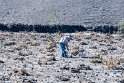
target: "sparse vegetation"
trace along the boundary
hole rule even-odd
[[[49,40],[48,43],[47,48],[46,46],[47,52],[54,52],[56,50],[54,48],[56,47],[56,43],[53,41]]]
[[[76,56],[79,52],[79,47],[77,46],[73,47],[71,47],[70,51],[72,56]]]
[[[122,20],[118,23],[119,27],[119,32],[123,34],[124,34],[124,20]]]
[[[111,54],[108,58],[104,58],[104,55],[102,54],[97,55],[99,56],[99,58],[102,62],[104,64],[109,68],[107,69],[112,69],[116,67],[119,63],[120,62],[118,57],[115,56],[114,58]]]
[[[119,61],[117,57],[110,56],[107,61],[106,64],[108,68],[108,69],[112,69],[116,67],[118,65]]]

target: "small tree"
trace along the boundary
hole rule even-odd
[[[122,20],[118,23],[119,27],[119,33],[120,33],[124,34],[124,20]]]

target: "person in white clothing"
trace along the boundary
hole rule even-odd
[[[69,40],[70,42],[71,36],[64,36],[64,37],[60,39],[59,44],[61,48],[61,56],[67,58],[67,55],[66,48],[68,52],[69,51],[68,44]]]

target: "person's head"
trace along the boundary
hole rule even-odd
[[[72,36],[70,35],[67,36],[68,40],[68,41],[72,40]]]

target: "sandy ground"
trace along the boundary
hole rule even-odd
[[[52,34],[48,33],[44,33],[24,32],[15,33],[11,32],[0,32],[0,47],[1,45],[0,52],[0,83],[124,83],[124,37],[123,35],[115,34],[108,36],[110,35],[99,33],[87,32],[83,32],[71,33],[72,37],[72,39],[69,44],[69,48],[70,50],[68,53],[68,58],[62,58],[60,52],[59,43],[58,43],[60,39],[63,35],[69,35],[69,33],[56,33]]]

